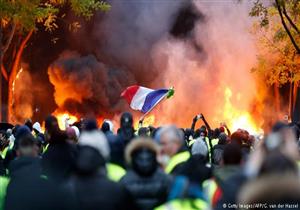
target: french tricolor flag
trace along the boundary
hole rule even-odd
[[[132,109],[141,111],[142,113],[146,113],[152,110],[161,100],[167,96],[168,96],[169,90],[170,89],[159,89],[155,90],[140,86],[136,85],[127,88],[122,92],[121,96],[126,99]]]

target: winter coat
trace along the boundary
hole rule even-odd
[[[124,185],[134,198],[136,203],[140,210],[151,210],[155,207],[162,204],[166,201],[171,181],[170,177],[161,170],[157,169],[153,175],[148,177],[144,177],[139,175],[135,172],[133,170],[129,170],[126,175],[122,178],[120,182]]]
[[[74,177],[71,181],[69,185],[72,190],[80,210],[95,210],[99,209],[104,210],[118,210],[122,209],[135,210],[134,202],[130,195],[127,191],[121,184],[113,182],[107,179],[105,175],[100,175],[99,173],[92,176],[82,176]]]
[[[61,183],[69,177],[74,170],[75,166],[76,157],[77,153],[77,149],[75,145],[70,144],[66,142],[58,142],[60,143],[56,143],[50,144],[47,150],[43,155],[42,160],[42,164],[43,174],[47,176],[50,179],[58,183]]]
[[[107,139],[110,147],[110,162],[111,162],[115,164],[122,166],[120,167],[125,167],[124,157],[125,143],[120,137],[113,134],[106,134]]]
[[[241,172],[238,173],[233,175],[229,177],[226,181],[222,182],[220,186],[222,191],[222,195],[220,200],[217,203],[217,205],[215,209],[224,209],[223,204],[226,203],[226,204],[231,203],[237,203],[237,197],[241,188],[246,181],[247,181],[247,177]]]
[[[21,157],[16,159],[11,162],[9,169],[11,179],[8,185],[7,190],[4,207],[5,210],[42,210],[51,210],[55,209],[60,210],[75,209],[75,206],[71,204],[73,199],[69,198],[68,196],[70,193],[64,191],[52,183],[40,177],[41,171],[40,162],[40,158],[25,157]]]
[[[158,146],[153,140],[145,138],[141,138],[131,141],[126,149],[125,154],[125,158],[127,163],[131,168],[124,177],[120,181],[126,188],[130,193],[135,200],[138,209],[143,210],[151,210],[155,207],[165,202],[167,197],[168,191],[170,186],[171,178],[160,169],[156,160],[158,151]]]
[[[242,171],[241,167],[240,166],[232,165],[226,165],[228,166],[219,167],[221,168],[216,168],[214,171],[214,175],[219,185],[221,185],[232,176],[236,175],[237,174]]]

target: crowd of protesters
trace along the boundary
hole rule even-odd
[[[99,128],[95,120],[87,119],[72,125],[67,125],[65,131],[59,128],[57,119],[53,116],[46,117],[44,124],[44,132],[39,123],[32,123],[29,119],[22,125],[11,127],[0,127],[0,210],[123,210],[162,210],[249,209],[265,208],[276,209],[300,209],[299,148],[300,125],[279,122],[274,125],[271,131],[261,139],[251,135],[245,130],[240,129],[232,133],[224,123],[220,128],[212,129],[202,114],[195,116],[190,129],[180,129],[173,125],[158,127],[142,127],[142,121],[139,129],[135,130],[133,126],[133,116],[129,113],[123,113],[120,120],[120,126],[114,134],[114,124],[106,119]]]

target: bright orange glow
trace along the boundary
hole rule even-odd
[[[75,116],[68,113],[55,113],[53,114],[57,117],[59,126],[61,130],[65,130],[66,128],[66,124],[68,123],[70,125],[78,121],[78,118]]]
[[[233,95],[232,90],[228,87],[226,87],[225,90],[224,94],[225,98],[225,103],[223,115],[224,120],[227,124],[228,126],[233,132],[239,129],[243,129],[247,130],[250,134],[259,134],[263,133],[263,131],[260,127],[255,121],[249,112],[244,110],[240,110],[233,105],[231,99]],[[241,101],[241,96],[237,95],[238,102],[240,99]]]
[[[143,127],[154,126],[155,122],[155,118],[154,114],[149,114],[149,115],[145,117],[143,123]],[[135,122],[134,124],[134,128],[137,129],[138,129],[139,125],[139,119],[137,119],[133,122]]]

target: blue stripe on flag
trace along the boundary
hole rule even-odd
[[[145,113],[152,109],[161,98],[165,96],[165,95],[168,91],[168,89],[157,89],[159,90],[155,90],[151,92],[147,95],[143,106],[141,111],[144,113]]]

